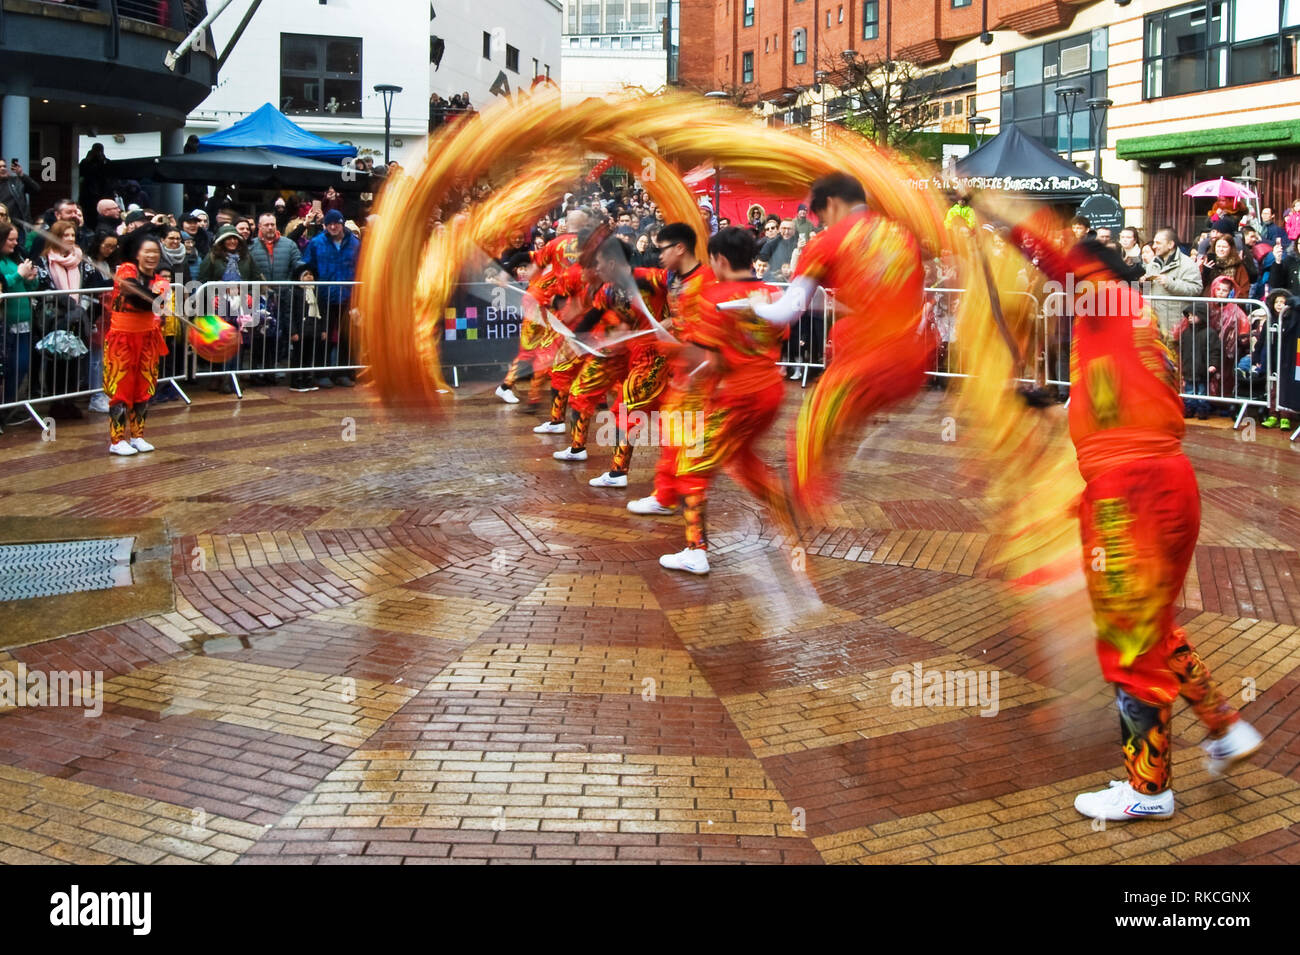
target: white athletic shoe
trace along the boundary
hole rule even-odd
[[[120,441],[110,444],[109,453],[124,456],[132,456],[138,453],[137,449],[133,445],[127,441]]]
[[[1206,739],[1200,745],[1207,754],[1206,769],[1213,776],[1222,776],[1232,765],[1254,754],[1262,746],[1263,736],[1251,725],[1242,719],[1232,724],[1223,736],[1217,739]]]
[[[155,447],[142,438],[131,438],[129,443],[138,453],[145,453],[154,451]]]
[[[567,430],[564,422],[553,422],[547,421],[533,428],[532,431],[538,434],[563,434]]]
[[[788,377],[789,380],[795,380],[799,379],[802,375],[802,370],[798,367],[794,367]]]
[[[678,553],[664,555],[659,558],[660,565],[667,569],[684,571],[698,575],[704,575],[709,573],[709,565],[706,551],[701,549],[688,548]]]
[[[1109,821],[1131,821],[1137,819],[1168,819],[1174,814],[1174,796],[1172,788],[1153,796],[1145,796],[1136,792],[1127,781],[1110,781],[1108,789],[1077,795],[1074,804],[1075,809],[1087,817]]]
[[[497,397],[508,404],[515,404],[519,403],[519,399],[511,389],[507,389],[504,385],[499,385],[494,392]]]
[[[587,460],[587,452],[585,448],[579,451],[575,452],[570,447],[553,453],[553,457],[558,460],[563,461],[579,462]]]
[[[643,515],[654,515],[659,516],[675,514],[675,508],[668,508],[659,503],[654,495],[627,502],[627,509],[633,513]]]
[[[627,475],[621,475],[616,476],[607,472],[589,480],[589,485],[595,487],[604,487],[623,488],[627,486]]]

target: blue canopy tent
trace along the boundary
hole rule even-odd
[[[199,152],[239,148],[259,148],[324,161],[336,161],[357,155],[357,148],[333,142],[301,128],[270,104],[267,103],[230,127],[199,139]]]

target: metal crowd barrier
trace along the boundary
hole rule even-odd
[[[253,283],[187,283],[180,305],[186,318],[215,314],[240,328],[242,341],[238,354],[223,363],[213,363],[195,354],[185,335],[185,366],[192,380],[229,376],[234,393],[242,397],[240,375],[270,377],[306,375],[315,383],[323,378],[361,369],[358,317],[351,305],[353,282],[322,282],[268,281]]]
[[[35,405],[51,402],[65,402],[90,397],[102,392],[102,336],[108,325],[104,297],[112,288],[92,287],[75,291],[55,290],[0,293],[0,316],[3,322],[0,356],[3,382],[0,392],[0,413],[22,408],[45,431],[49,423],[38,411]],[[158,381],[175,383],[176,375],[164,367]],[[27,302],[27,309],[20,309],[18,302]],[[185,397],[178,384],[177,391]]]
[[[962,288],[939,287],[925,287],[920,329],[921,334],[929,339],[928,344],[933,346],[934,362],[927,374],[938,382],[944,379],[969,377],[961,344],[958,340],[956,322],[958,297],[967,291]],[[1025,383],[1042,384],[1042,369],[1037,365],[1042,349],[1040,341],[1042,330],[1041,322],[1033,321],[1031,340],[1024,356],[1024,364],[1018,374],[1018,380]],[[1017,309],[1037,318],[1040,313],[1038,298],[1027,292],[1016,292],[1001,299],[1001,306],[1008,320],[1014,320]]]
[[[1142,295],[1155,314],[1161,331],[1175,356],[1182,385],[1179,393],[1192,413],[1208,412],[1213,403],[1237,408],[1234,427],[1239,427],[1252,405],[1275,410],[1280,358],[1280,327],[1277,316],[1268,316],[1265,303],[1258,299]],[[1071,305],[1062,291],[1054,291],[1045,298],[1043,313],[1045,350],[1044,360],[1049,373],[1046,384],[1068,388],[1070,339],[1072,322]]]
[[[170,308],[188,319],[215,313],[241,328],[240,351],[226,363],[210,363],[193,352],[184,323],[173,321],[164,326],[171,354],[163,359],[158,382],[171,384],[188,404],[182,382],[230,376],[233,393],[242,396],[240,376],[320,378],[361,369],[357,315],[351,304],[353,282],[188,283],[173,286]],[[1268,314],[1263,300],[1144,295],[1152,305],[1178,362],[1183,384],[1180,396],[1196,411],[1215,404],[1238,408],[1234,427],[1239,427],[1251,406],[1277,412],[1280,377],[1297,371],[1283,365],[1279,316]],[[49,426],[35,405],[90,397],[102,391],[102,335],[109,328],[104,297],[112,288],[95,287],[76,291],[0,292],[0,313],[4,318],[0,412],[21,408],[44,430]],[[457,386],[460,367],[503,365],[512,360],[521,317],[521,287],[483,282],[462,285],[444,323],[443,355]],[[1003,310],[1025,309],[1039,318],[1019,376],[1021,381],[1068,390],[1071,317],[1064,291],[1053,291],[1040,302],[1031,293],[1019,292],[1002,300]],[[919,331],[935,344],[935,363],[926,373],[936,380],[968,377],[955,320],[957,300],[964,288],[926,287]],[[835,319],[834,292],[820,289],[792,329],[778,365],[792,369],[806,387],[810,371],[827,367],[829,335]],[[1201,326],[1207,328],[1200,343],[1181,344]],[[22,319],[18,300],[30,302],[30,319]],[[1298,426],[1290,440],[1300,438]]]

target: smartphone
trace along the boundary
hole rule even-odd
[[[321,200],[313,200],[311,204],[311,212],[316,215],[320,215],[322,212],[322,205]]]

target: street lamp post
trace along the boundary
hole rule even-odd
[[[374,87],[375,92],[380,93],[383,98],[385,114],[385,168],[390,161],[391,108],[393,99],[396,94],[402,92],[403,87],[389,84],[381,84]]]
[[[1101,179],[1101,169],[1102,131],[1108,109],[1114,103],[1111,99],[1100,97],[1086,99],[1092,121],[1092,126],[1096,130],[1097,138],[1095,144],[1093,175]]]
[[[1080,86],[1065,86],[1056,88],[1055,94],[1059,100],[1064,100],[1068,115],[1067,126],[1069,162],[1073,165],[1073,118],[1078,98],[1086,91]]]
[[[984,128],[991,122],[991,118],[980,115],[969,117],[967,121],[970,132],[972,136],[977,138],[977,146],[982,145]]]

